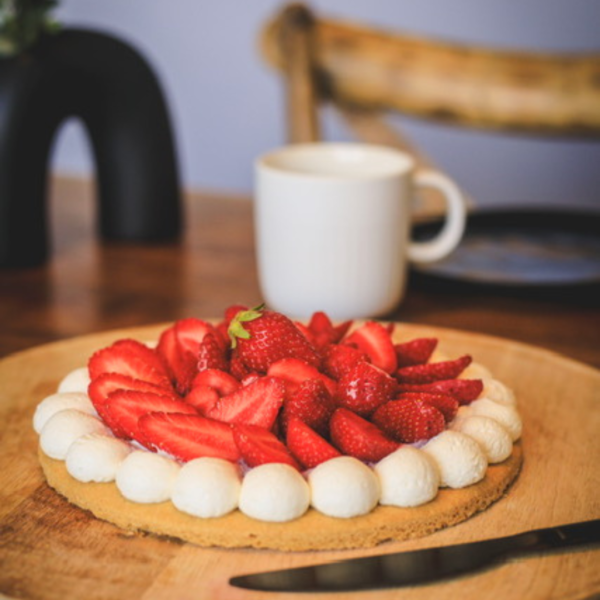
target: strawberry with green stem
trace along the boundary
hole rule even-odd
[[[313,366],[319,367],[321,360],[317,352],[302,333],[290,319],[278,312],[266,310],[263,305],[250,310],[241,310],[232,318],[228,328],[228,333],[232,343],[233,355],[249,370],[265,374],[272,363],[285,358],[291,357],[300,359]]]

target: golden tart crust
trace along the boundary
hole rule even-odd
[[[126,530],[147,532],[176,538],[202,546],[216,546],[228,548],[260,548],[290,551],[366,548],[388,541],[422,537],[440,529],[457,524],[485,509],[504,495],[520,471],[523,459],[522,444],[516,442],[510,457],[500,464],[489,465],[484,479],[478,483],[462,489],[441,488],[433,501],[415,508],[380,506],[367,515],[346,519],[329,517],[311,509],[297,520],[283,523],[273,523],[254,520],[237,510],[223,517],[207,519],[190,516],[176,509],[170,501],[154,504],[140,504],[129,501],[122,496],[114,483],[82,483],[70,476],[63,461],[51,459],[39,450],[39,459],[48,484],[73,504],[89,511],[96,517]]]

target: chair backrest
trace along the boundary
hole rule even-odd
[[[326,101],[338,109],[356,135],[365,141],[396,146],[411,152],[422,165],[431,166],[432,162],[396,128],[389,127],[383,114],[393,111],[434,121],[490,130],[523,133],[538,136],[583,137],[600,137],[600,54],[554,54],[502,51],[479,47],[454,45],[424,38],[372,29],[365,26],[318,18],[303,4],[290,4],[265,25],[261,33],[261,48],[264,60],[282,73],[286,82],[288,141],[292,143],[320,140],[319,106]]]

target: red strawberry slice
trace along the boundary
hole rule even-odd
[[[268,375],[285,381],[289,394],[292,394],[302,382],[313,379],[320,379],[331,395],[335,394],[337,387],[337,383],[325,375],[313,366],[300,359],[294,358],[284,358],[272,364],[268,370]]]
[[[307,325],[299,321],[294,321],[294,324],[303,335],[310,344],[318,350],[316,337],[314,336],[313,332],[309,329]]]
[[[112,345],[94,353],[90,359],[88,365],[90,379],[93,380],[105,373],[117,373],[158,385],[169,390],[173,389],[168,376],[162,363],[154,351],[143,344],[134,340],[120,340]]]
[[[322,368],[323,372],[334,380],[338,380],[346,373],[356,366],[357,363],[367,361],[367,356],[357,348],[348,345],[340,344],[329,344],[321,350],[323,359]]]
[[[284,402],[281,423],[285,432],[291,419],[296,419],[302,421],[321,434],[327,434],[329,420],[336,407],[333,398],[325,386],[320,379],[313,379],[302,382],[297,388]]]
[[[117,390],[130,390],[153,393],[167,397],[172,400],[179,399],[174,391],[148,382],[136,379],[129,376],[116,373],[103,373],[93,380],[88,387],[88,394],[99,415],[113,430],[118,427],[118,423],[109,423],[110,419],[106,411],[105,406],[111,393]],[[120,431],[120,435],[124,436],[125,432]]]
[[[223,396],[231,394],[239,389],[241,385],[237,379],[225,371],[217,369],[207,369],[197,374],[193,381],[192,388],[199,386],[209,386],[213,388],[218,392],[219,396]]]
[[[288,448],[293,455],[301,464],[306,469],[314,468],[321,463],[341,455],[337,450],[317,433],[301,420],[292,418],[288,424],[286,442]]]
[[[185,395],[189,391],[194,377],[198,371],[198,364],[201,345],[207,335],[212,335],[212,339],[220,341],[220,337],[212,324],[206,322],[196,318],[189,318],[180,320],[175,323],[175,334],[179,350],[179,362],[176,374],[177,389],[181,395]],[[211,357],[212,360],[218,360],[214,357]],[[226,351],[223,347],[222,352]]]
[[[446,423],[452,421],[458,412],[459,404],[456,398],[448,394],[424,393],[407,392],[399,395],[397,399],[400,400],[414,400],[426,403],[438,409],[443,415]]]
[[[119,429],[125,433],[127,438],[134,439],[141,443],[145,443],[140,435],[138,427],[138,421],[141,416],[150,412],[172,412],[190,414],[197,414],[196,410],[189,404],[181,400],[173,400],[164,396],[148,392],[124,390],[116,390],[109,395],[106,404],[106,412],[111,421],[118,424]]]
[[[397,383],[395,379],[373,364],[365,362],[360,362],[339,380],[336,397],[336,401],[339,406],[347,408],[361,415],[369,415],[380,405],[392,399],[397,389]]]
[[[175,325],[164,330],[161,335],[156,350],[156,352],[165,367],[170,378],[173,384],[175,384],[182,367],[181,350],[177,338],[175,330]]]
[[[259,426],[269,429],[273,426],[283,402],[285,391],[285,387],[278,379],[269,377],[262,377],[229,395],[221,397],[214,407],[206,411],[206,416],[216,420],[231,423],[240,423]]]
[[[234,355],[238,356],[249,370],[265,374],[271,364],[283,358],[291,357],[300,359],[315,367],[320,366],[320,358],[314,347],[307,340],[302,333],[289,318],[277,312],[265,310],[261,307],[252,310],[239,312],[232,320],[228,330],[234,350]]]
[[[217,339],[220,339],[213,325],[200,319],[192,317],[179,320],[175,323],[175,330],[178,342],[182,350],[190,352],[196,356],[200,345],[206,335],[210,333]]]
[[[377,426],[345,408],[339,408],[334,413],[330,421],[330,435],[333,443],[343,453],[367,462],[377,462],[397,449],[400,445],[386,436]]]
[[[368,356],[373,364],[388,373],[392,373],[396,371],[397,367],[397,361],[395,349],[388,330],[380,323],[372,321],[364,324],[354,331],[345,339],[344,343],[358,348]]]
[[[201,415],[205,415],[216,406],[220,398],[220,396],[216,389],[207,385],[197,385],[191,389],[189,393],[184,397],[184,401],[193,406]]]
[[[188,414],[157,412],[151,412],[139,418],[139,430],[146,446],[166,452],[180,460],[187,461],[201,457],[214,457],[236,462],[240,457],[240,453],[234,441],[232,431],[229,425],[197,415]]]
[[[353,322],[351,321],[346,321],[335,326],[325,312],[319,311],[313,314],[308,325],[308,330],[311,332],[315,347],[320,349],[329,344],[337,344],[346,334]]]
[[[240,452],[241,456],[248,466],[253,467],[269,463],[281,463],[288,464],[296,469],[301,470],[300,466],[296,460],[290,453],[287,448],[273,433],[266,429],[255,425],[234,424],[232,428],[234,440]]]
[[[429,383],[434,381],[452,379],[458,377],[462,372],[472,361],[472,357],[468,355],[464,355],[458,359],[405,367],[397,370],[395,375],[400,383],[417,384]]]
[[[222,340],[218,339],[218,332],[213,333],[207,333],[200,343],[197,356],[197,370],[202,371],[209,369],[219,369],[225,371],[229,369],[229,364],[226,353],[226,350],[223,345]]]
[[[117,437],[127,438],[126,432],[120,428],[118,423],[113,421],[106,410],[106,405],[109,395],[113,392],[120,389],[126,390],[147,391],[153,393],[169,394],[168,390],[154,384],[135,379],[129,376],[116,373],[103,373],[90,382],[88,389],[88,394],[99,416]]]
[[[398,388],[400,393],[409,392],[415,392],[420,393],[422,392],[447,394],[452,396],[462,405],[468,404],[479,397],[483,390],[483,384],[482,380],[476,379],[449,379],[423,384],[400,384]]]
[[[423,440],[428,440],[445,430],[445,422],[443,414],[435,407],[417,400],[408,399],[388,402],[377,409],[372,417],[373,423],[378,426],[387,434],[399,442],[412,443]]]
[[[418,338],[410,341],[394,345],[399,368],[427,363],[431,357],[438,343],[437,338]]]

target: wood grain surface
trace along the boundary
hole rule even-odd
[[[45,485],[36,457],[37,437],[30,424],[36,403],[53,391],[62,375],[83,364],[92,350],[124,335],[146,338],[157,328],[105,332],[58,342],[14,354],[0,361],[0,419],[4,426],[0,434],[0,593],[11,598],[67,599],[74,598],[213,599],[262,598],[266,595],[235,589],[227,584],[231,575],[303,565],[320,561],[463,542],[519,532],[523,530],[600,517],[600,474],[597,466],[600,455],[600,372],[590,367],[542,349],[502,339],[448,329],[403,325],[407,330],[441,337],[441,352],[451,355],[467,351],[515,390],[524,422],[523,446],[525,461],[522,473],[507,496],[486,511],[461,524],[418,540],[385,544],[372,550],[327,552],[285,553],[271,551],[206,549],[152,536],[130,535],[69,504]],[[470,577],[431,586],[355,594],[360,599],[424,598],[485,600],[494,598],[581,599],[600,592],[599,550],[586,550],[516,561]],[[270,593],[267,598],[306,597]],[[331,598],[335,596],[316,594],[314,598]]]
[[[186,232],[179,243],[152,245],[101,242],[96,233],[93,180],[54,178],[51,188],[51,224],[52,256],[48,264],[38,268],[0,271],[0,357],[43,343],[116,328],[139,326],[193,316],[220,315],[225,307],[236,302],[254,306],[261,302],[255,259],[251,201],[249,197],[208,191],[186,193],[185,198]],[[589,290],[568,288],[511,290],[486,286],[466,286],[453,282],[426,281],[411,272],[405,299],[386,319],[429,324],[508,338],[549,349],[600,369],[600,295]]]

